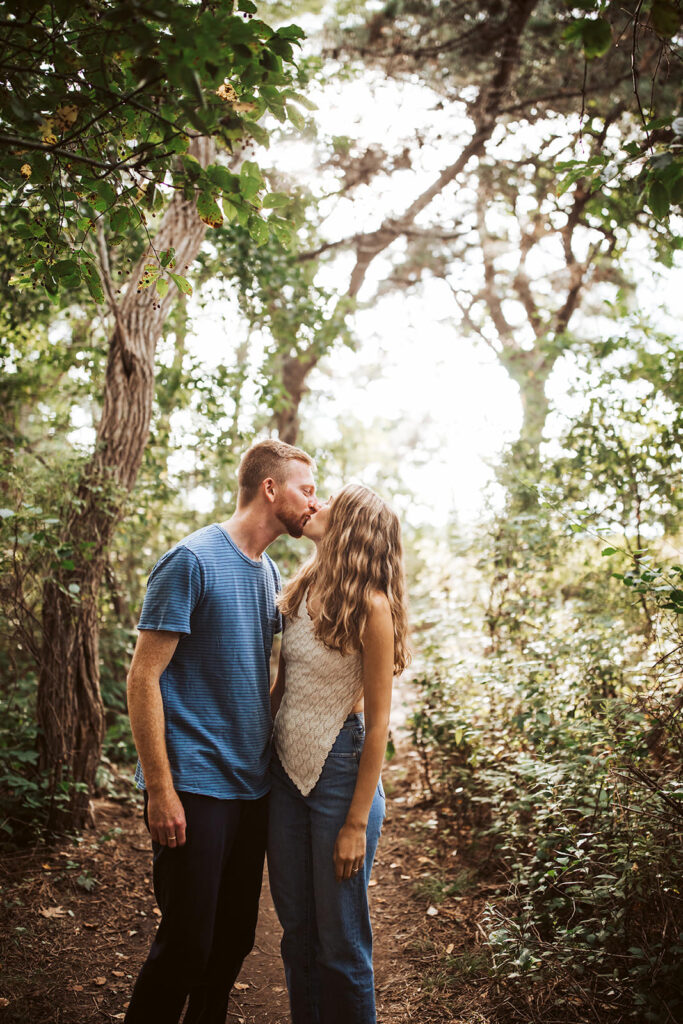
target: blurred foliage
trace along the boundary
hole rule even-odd
[[[620,208],[630,221],[645,207],[660,222],[683,203],[683,129],[680,70],[683,15],[681,0],[583,0],[561,3],[487,0],[474,4],[461,0],[444,0],[436,5],[426,0],[390,0],[382,5],[338,3],[330,30],[334,39],[331,54],[355,59],[359,65],[378,67],[397,79],[416,76],[447,101],[457,101],[470,92],[470,108],[476,112],[489,74],[517,27],[524,23],[519,49],[514,55],[515,67],[499,113],[505,130],[516,122],[535,123],[574,115],[579,145],[573,157],[557,164],[564,177],[560,192],[580,181],[614,210]],[[599,134],[606,117],[614,122],[609,139],[594,150],[590,136]]]
[[[420,703],[411,721],[427,791],[460,831],[462,844],[472,843],[485,873],[499,876],[504,895],[489,903],[485,921],[493,974],[516,1020],[537,1020],[537,1013],[562,1013],[565,1020],[675,1020],[683,1013],[681,963],[683,924],[680,861],[683,850],[683,615],[682,566],[671,558],[680,546],[678,524],[683,506],[681,390],[668,387],[681,368],[677,345],[660,337],[629,348],[606,344],[577,377],[575,391],[583,391],[580,409],[566,424],[560,454],[545,457],[541,479],[527,479],[521,447],[514,445],[499,473],[508,495],[507,506],[476,541],[477,569],[473,580],[473,554],[451,542],[440,570],[424,569],[418,619],[422,663],[417,680]],[[536,503],[523,500],[534,487]]]

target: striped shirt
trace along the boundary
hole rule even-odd
[[[159,560],[150,575],[138,629],[181,633],[175,652],[160,680],[165,720],[165,739],[175,789],[226,799],[255,799],[267,793],[271,728],[269,664],[273,635],[283,628],[275,598],[281,587],[278,569],[265,552],[258,562],[243,554],[223,527],[215,523],[186,537]],[[134,778],[139,789],[146,788],[139,760]]]

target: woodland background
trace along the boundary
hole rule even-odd
[[[489,1019],[531,1020],[529,991],[545,1013],[578,1020],[683,1021],[681,856],[683,832],[683,574],[680,533],[683,375],[678,318],[683,190],[682,14],[680,1],[516,0],[261,3],[27,0],[5,4],[0,24],[0,291],[0,686],[0,834],[8,851],[86,827],[92,795],[128,796],[134,755],[125,708],[125,683],[146,576],[158,556],[184,534],[231,513],[238,457],[252,439],[272,432],[317,456],[321,494],[354,477],[379,489],[404,516],[415,653],[410,723],[425,790],[459,847],[499,886],[485,909],[485,956],[442,958],[444,977],[494,978],[506,991],[505,1008]],[[476,517],[430,516],[432,495],[454,481],[423,475],[447,441],[448,424],[359,413],[353,403],[383,371],[368,347],[372,313],[387,311],[381,339],[388,357],[400,331],[395,309],[427,317],[437,290],[452,348],[484,352],[518,388],[519,424],[499,446]],[[379,106],[376,139],[329,130],[331,95],[337,105]],[[307,552],[282,539],[271,550],[286,578]],[[425,351],[416,337],[400,351],[404,374],[423,374]],[[449,895],[435,882],[432,901]]]

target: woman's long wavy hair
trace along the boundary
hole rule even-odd
[[[392,614],[394,633],[394,670],[397,675],[405,668],[410,659],[407,637],[408,630],[401,530],[398,517],[374,491],[362,485],[347,485],[333,498],[326,533],[320,542],[315,556],[301,568],[280,594],[279,606],[284,616],[295,617],[311,584],[321,605],[314,624],[316,637],[327,646],[344,654],[361,649],[372,593],[379,591],[387,596]]]

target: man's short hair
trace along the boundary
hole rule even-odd
[[[288,464],[294,461],[300,461],[315,469],[315,462],[304,450],[277,439],[266,439],[253,444],[243,455],[238,470],[239,500],[241,504],[248,504],[254,499],[263,480],[271,477],[277,484],[283,484],[288,474]]]

